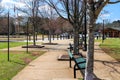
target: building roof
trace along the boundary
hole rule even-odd
[[[120,28],[116,27],[112,27],[108,28],[105,28],[105,30],[108,29],[116,30],[120,31]]]

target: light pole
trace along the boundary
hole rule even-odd
[[[101,15],[100,16],[103,22],[102,28],[103,26],[102,33],[102,44],[104,42],[105,38],[105,33],[104,35],[105,32],[104,31],[105,23],[107,16],[105,15],[109,14],[107,11],[103,10],[105,12],[101,13]]]
[[[28,54],[28,42],[29,30],[28,31],[29,23],[29,19],[27,22],[27,47],[26,51]]]
[[[102,33],[103,31],[102,38],[102,44],[104,41],[104,18],[103,20],[103,29]]]
[[[8,61],[10,61],[10,60],[9,51],[10,53],[9,48],[9,37],[10,33],[9,22],[9,10],[8,13]]]
[[[86,0],[85,2],[85,8],[84,21],[84,47],[83,51],[87,51],[87,35],[86,37],[87,33],[87,25],[86,12]]]

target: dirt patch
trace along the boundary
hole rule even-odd
[[[32,52],[31,55],[34,56],[40,56],[39,52]]]
[[[26,65],[27,64],[29,63],[33,60],[30,58],[25,57],[26,58],[22,58],[22,59]]]

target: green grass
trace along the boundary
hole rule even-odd
[[[8,58],[7,53],[8,52],[0,52],[0,80],[12,80],[10,79],[14,76],[28,64],[28,63],[36,58],[44,53],[45,52],[33,52],[27,53],[23,52],[19,52],[15,51],[17,52],[10,52],[10,61],[8,61],[7,56]]]
[[[15,47],[24,45],[28,44],[25,42],[10,42],[9,46],[10,44],[10,47]],[[0,49],[3,49],[8,47],[8,43],[6,42],[0,42]],[[36,44],[41,44],[41,42],[36,42]],[[29,42],[29,44],[33,44],[33,42]]]
[[[120,38],[107,38],[109,39],[105,39],[103,44],[102,42],[100,45],[100,46],[102,49],[104,51],[111,56],[117,60],[120,61]]]
[[[10,42],[10,47],[16,47],[17,46],[26,45],[26,42]],[[1,44],[0,49],[8,48],[6,47],[8,47],[8,43],[6,42],[0,42],[0,46]],[[28,43],[31,44],[32,44],[32,42]]]

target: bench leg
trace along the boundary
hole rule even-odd
[[[71,68],[72,68],[71,63],[71,59],[70,57],[69,66]]]
[[[74,78],[76,78],[76,69],[74,65]]]

